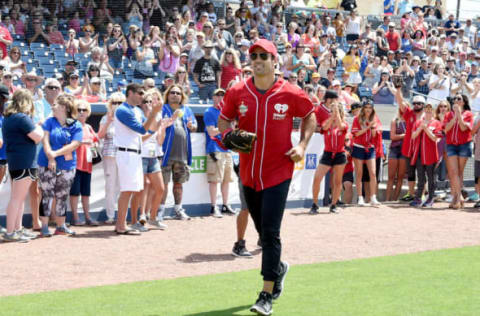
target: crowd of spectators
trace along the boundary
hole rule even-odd
[[[0,44],[3,59],[0,63],[0,79],[6,90],[2,92],[3,102],[13,95],[8,117],[18,114],[24,127],[21,131],[26,144],[33,146],[41,133],[45,133],[42,151],[38,149],[39,181],[33,173],[26,174],[30,182],[31,207],[35,210],[33,227],[46,236],[50,234],[45,225],[49,216],[57,217],[57,233],[69,234],[74,233],[64,224],[69,195],[74,217],[72,224],[83,224],[76,211],[80,195],[87,224],[98,225],[88,214],[89,184],[91,180],[91,147],[102,140],[105,176],[108,224],[113,222],[117,192],[115,184],[120,176],[115,168],[115,130],[113,126],[115,110],[122,102],[135,99],[132,94],[149,91],[141,100],[143,115],[149,116],[152,110],[148,105],[163,100],[168,106],[163,108],[163,117],[156,122],[156,137],[151,137],[155,150],[142,143],[141,152],[152,154],[143,159],[166,156],[159,167],[152,161],[145,166],[151,175],[162,171],[164,177],[146,176],[147,193],[132,197],[141,210],[138,222],[145,225],[149,213],[152,225],[163,229],[162,217],[166,197],[165,182],[172,181],[176,215],[180,220],[189,218],[182,206],[182,183],[188,180],[188,166],[191,162],[190,133],[197,129],[195,118],[186,105],[187,101],[211,102],[218,107],[219,99],[233,82],[252,76],[252,69],[248,49],[257,40],[264,37],[275,43],[278,53],[276,75],[303,89],[317,107],[321,105],[327,90],[334,91],[345,113],[353,111],[361,101],[372,100],[372,104],[395,104],[399,88],[406,101],[422,94],[435,109],[454,96],[465,95],[474,114],[480,113],[480,32],[470,18],[460,24],[451,13],[445,16],[439,5],[420,7],[408,0],[385,2],[385,14],[378,25],[354,11],[299,11],[291,15],[286,13],[288,6],[298,4],[280,0],[270,3],[254,0],[252,6],[242,0],[238,6],[226,5],[224,14],[210,2],[189,0],[181,5],[163,6],[158,0],[96,1],[38,1],[5,2],[1,9]],[[21,58],[24,49],[38,44],[63,49],[68,58],[62,70],[47,78]],[[91,111],[89,103],[107,102],[108,114],[102,119],[99,131],[94,131],[86,122]],[[8,228],[7,238],[28,239],[28,233],[19,234],[18,215]],[[342,2],[318,1],[309,6],[343,9]],[[177,146],[163,141],[179,136],[184,142]],[[5,173],[6,158],[0,155],[0,176]],[[164,190],[160,198],[152,202],[151,192]],[[132,81],[141,82],[142,86],[125,89]],[[121,225],[116,227],[120,233],[131,232]],[[24,194],[11,205],[19,205]],[[19,169],[36,169],[34,164]],[[211,212],[218,215],[218,210],[214,204]],[[16,189],[26,194],[24,185]],[[39,124],[43,127],[41,132],[34,128]],[[231,211],[225,200],[224,210]],[[29,97],[34,104],[28,109]],[[21,113],[32,118],[30,123]],[[222,179],[215,179],[214,183],[222,183]],[[88,60],[85,64],[78,56]]]

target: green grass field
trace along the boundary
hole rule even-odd
[[[284,295],[274,304],[274,315],[453,315],[480,315],[480,246],[403,255],[308,265],[293,266],[287,276]],[[252,315],[248,310],[256,298],[261,285],[258,269],[233,273],[125,284],[0,298],[0,315],[191,315]]]

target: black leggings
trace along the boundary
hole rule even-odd
[[[262,243],[262,264],[261,273],[265,281],[276,281],[281,270],[280,266],[281,248],[280,231],[291,178],[277,185],[266,189],[262,191],[256,191],[252,188],[244,186],[244,193],[248,208],[257,230],[260,234]]]

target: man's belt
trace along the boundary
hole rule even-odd
[[[122,147],[117,147],[117,150],[120,151],[127,152],[131,152],[139,154],[141,154],[141,150],[133,149]]]

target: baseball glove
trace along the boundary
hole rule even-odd
[[[253,143],[257,138],[256,134],[245,131],[238,129],[234,129],[236,130],[231,130],[224,134],[222,140],[223,145],[228,149],[239,152],[246,153],[251,153]]]

